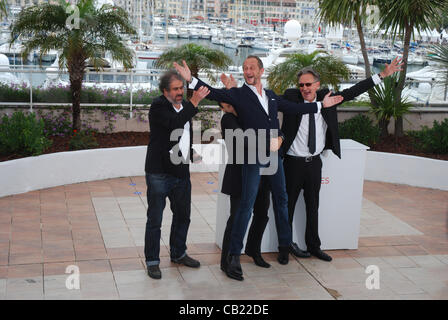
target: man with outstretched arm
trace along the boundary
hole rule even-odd
[[[262,61],[257,56],[248,56],[244,62],[243,68],[245,83],[242,87],[229,89],[216,89],[209,86],[200,80],[192,77],[191,72],[184,60],[182,66],[174,62],[174,66],[179,73],[189,84],[190,88],[196,89],[205,85],[210,91],[208,99],[229,103],[234,107],[241,121],[241,125],[244,130],[252,129],[256,130],[257,139],[262,129],[268,138],[266,143],[272,153],[279,149],[272,141],[277,141],[279,125],[277,113],[281,110],[285,113],[315,113],[322,107],[330,107],[341,102],[343,98],[339,96],[330,97],[329,93],[322,102],[307,104],[296,104],[283,99],[270,90],[263,89],[261,78],[264,71]],[[255,163],[244,163],[242,170],[242,191],[240,204],[235,216],[232,229],[227,268],[226,272],[228,276],[242,276],[240,257],[244,237],[258,190],[260,179],[260,171],[264,166],[257,155]],[[282,162],[277,153],[270,156],[271,161],[276,160],[277,167],[274,173],[267,176],[272,192],[275,219],[279,241],[279,251],[278,262],[284,264],[288,263],[288,256],[290,251],[301,257],[304,253],[292,251],[292,233],[288,221],[286,188]],[[270,140],[272,132],[275,137]]]
[[[292,227],[295,208],[300,192],[304,191],[306,214],[305,243],[310,254],[324,261],[332,261],[331,256],[321,250],[321,243],[318,232],[318,217],[319,197],[322,175],[322,161],[320,155],[326,149],[331,149],[336,156],[341,157],[340,143],[339,139],[337,113],[336,108],[329,108],[317,113],[300,115],[284,114],[282,128],[285,138],[281,151],[284,156],[284,166],[288,199],[289,222]],[[287,89],[283,97],[288,100],[298,103],[311,103],[322,100],[324,96],[328,94],[329,89],[320,89],[320,76],[314,69],[307,67],[298,72],[299,88]],[[379,73],[359,82],[351,87],[337,93],[344,97],[344,101],[349,101],[377,85],[384,78],[400,70],[401,60],[396,58]],[[294,242],[293,246],[298,247]]]

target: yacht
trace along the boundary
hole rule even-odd
[[[189,39],[190,35],[188,28],[184,27],[179,27],[178,30],[178,37],[184,39]]]
[[[167,30],[168,34],[168,38],[178,38],[179,34],[176,28],[177,27],[169,26],[168,26]]]

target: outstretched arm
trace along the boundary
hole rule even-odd
[[[344,97],[344,101],[348,101],[352,100],[363,93],[371,89],[376,85],[381,83],[381,78],[385,79],[384,78],[402,70],[401,68],[403,64],[400,58],[396,57],[390,64],[386,64],[384,70],[379,73],[374,75],[371,77],[361,81],[350,87],[338,93]]]
[[[298,103],[292,102],[286,99],[277,96],[278,106],[279,111],[281,111],[286,114],[301,114],[314,113],[319,112],[321,108],[328,108],[340,103],[345,99],[341,95],[337,95],[331,96],[331,92],[327,94],[322,102],[312,103]]]
[[[235,102],[235,95],[232,90],[222,89],[217,89],[210,86],[204,82],[199,79],[197,79],[191,75],[191,71],[185,61],[183,59],[183,66],[181,66],[175,62],[173,63],[174,67],[177,71],[181,77],[189,83],[189,88],[195,90],[202,86],[207,87],[210,92],[207,96],[208,99],[220,102],[225,102],[233,105],[237,110],[238,106]]]

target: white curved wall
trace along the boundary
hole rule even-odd
[[[65,152],[44,155],[8,161],[0,162],[0,197],[46,188],[75,183],[121,177],[144,175],[144,165],[147,146],[138,146],[136,147],[111,148]],[[365,179],[375,181],[403,184],[414,186],[448,190],[448,161],[436,160],[424,158],[394,154],[368,151],[366,162]],[[195,145],[196,152],[203,155],[206,164],[191,164],[191,172],[217,172],[219,165],[216,157],[220,158],[218,144],[210,145]]]
[[[55,153],[9,161],[0,162],[0,197],[15,194],[46,188],[75,183],[121,177],[134,176],[141,176],[145,174],[144,169],[147,146],[137,146],[135,147],[108,148]],[[193,164],[189,167],[192,172],[205,172],[218,171],[218,165],[211,161],[203,161],[210,164]],[[200,154],[204,153],[205,160],[209,159],[209,155],[214,156],[213,152],[207,152],[206,150],[215,149],[218,145],[195,145],[195,149]]]
[[[380,181],[390,183],[404,184],[412,186],[430,188],[444,190],[448,190],[448,161],[431,159],[427,158],[389,153],[368,151],[367,154],[364,180]]]

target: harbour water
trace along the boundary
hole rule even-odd
[[[221,45],[214,44],[210,40],[200,39],[169,39],[168,42],[170,48],[176,47],[188,43],[194,43],[222,51],[232,59],[233,63],[232,64],[234,72],[242,65],[247,56],[252,55],[257,55],[259,54],[266,55],[268,51],[263,51],[249,47],[239,47],[236,49],[228,48]],[[52,62],[43,62],[40,64],[35,60],[31,62],[25,62],[26,69],[33,69],[33,74],[20,72],[21,66],[20,67],[21,61],[17,59],[10,62],[11,73],[16,76],[20,83],[24,82],[28,83],[32,83],[33,87],[37,87],[42,86],[47,79],[47,76],[45,72],[46,69],[51,66]],[[418,65],[408,65],[408,73],[419,70],[424,66]],[[372,68],[372,72],[380,72],[382,65],[377,64],[373,64]],[[156,38],[154,44],[167,44],[164,40],[160,38]],[[156,86],[157,79],[151,76],[150,82]],[[153,68],[153,63],[149,62],[146,66],[148,69]],[[67,81],[69,76],[62,74],[61,78]],[[360,63],[358,66],[363,67]],[[16,72],[12,71],[16,69]]]

